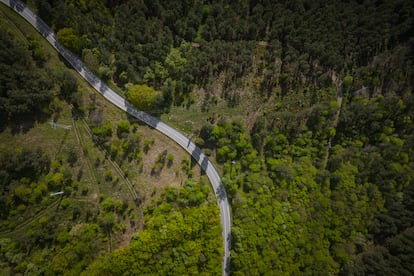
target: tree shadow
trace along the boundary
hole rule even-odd
[[[159,118],[153,116],[145,112],[137,110],[134,106],[125,99],[124,100],[124,104],[126,108],[126,112],[129,114],[128,119],[132,121],[129,122],[137,122],[136,119],[153,128],[156,128],[159,123],[161,122]]]
[[[127,115],[127,119],[131,125],[132,127],[135,123],[136,124],[140,126],[149,126],[146,123],[139,119],[135,117],[128,113],[126,113]],[[152,128],[151,126],[148,127]]]
[[[15,117],[8,121],[0,127],[0,131],[3,131],[7,126],[10,127],[12,135],[21,134],[22,134],[26,133],[36,125],[36,123],[44,123],[48,120],[50,119],[50,114],[40,113],[36,113],[38,114],[31,114],[23,115],[16,117]]]
[[[224,186],[225,185],[221,184],[217,187],[216,192],[216,194],[219,201],[220,202],[226,199],[227,197],[226,191]]]
[[[36,16],[36,25],[35,27],[42,36],[46,38],[50,35],[54,36],[54,34],[52,30],[50,28],[43,20]]]
[[[227,274],[230,274],[230,270],[231,260],[229,256],[224,262],[225,262],[225,270]]]
[[[25,8],[24,2],[23,4],[21,1],[15,0],[10,0],[10,7],[18,12],[22,12]]]

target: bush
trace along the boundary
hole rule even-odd
[[[158,94],[155,90],[155,89],[146,85],[133,85],[128,89],[127,96],[128,101],[136,107],[137,109],[147,111],[154,109],[157,101]]]
[[[61,202],[60,206],[64,209],[67,209],[71,204],[70,200],[68,198],[64,198]]]
[[[195,144],[199,147],[203,147],[205,143],[203,138],[199,137],[198,136],[195,140]]]
[[[107,211],[114,211],[115,209],[115,204],[116,204],[115,200],[111,197],[108,197],[104,199],[101,204],[104,210]]]
[[[207,156],[211,156],[212,152],[211,149],[207,149],[209,148],[205,149],[204,150],[204,154]]]
[[[124,135],[129,133],[130,125],[129,121],[125,120],[121,121],[120,121],[117,126],[117,134],[120,138],[126,136]]]
[[[103,144],[104,142],[108,140],[108,138],[112,137],[112,128],[110,124],[105,124],[100,127],[94,127],[92,130],[92,132],[94,136],[94,141],[99,144]]]
[[[173,163],[174,159],[174,155],[172,154],[168,154],[166,158],[167,160],[167,166],[170,167],[171,167],[171,166]]]
[[[105,180],[108,181],[112,181],[113,178],[112,171],[109,169],[105,171]]]
[[[78,33],[77,35],[73,28],[61,28],[57,33],[57,37],[60,42],[67,48],[72,51],[78,54],[80,53],[80,39]]]
[[[148,139],[150,140],[146,140],[144,141],[144,145],[143,149],[146,154],[149,150],[150,148],[150,147],[154,142],[154,140],[152,139]]]

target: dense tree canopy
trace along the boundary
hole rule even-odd
[[[45,193],[47,192],[47,188],[44,183],[39,183],[39,185],[32,185],[37,182],[41,176],[49,171],[50,161],[49,157],[40,150],[19,149],[14,152],[12,151],[5,152],[0,154],[0,180],[1,206],[2,210],[0,219],[4,221],[8,219],[13,220],[17,214],[13,212],[20,205],[27,206],[40,201]]]
[[[172,80],[175,85],[171,92],[178,97],[188,94],[194,84],[204,86],[213,82],[223,73],[225,93],[241,86],[248,73],[256,74],[261,92],[269,96],[275,93],[287,93],[292,89],[320,89],[330,83],[328,76],[334,70],[342,76],[354,75],[354,86],[366,85],[373,91],[403,88],[407,80],[413,79],[412,60],[412,26],[413,4],[409,1],[329,1],[280,1],[276,3],[269,1],[220,1],[216,2],[202,1],[124,1],[115,3],[102,1],[39,1],[34,1],[46,20],[69,39],[69,48],[74,43],[84,49],[95,49],[99,52],[98,61],[118,84],[145,82],[157,88],[164,86]],[[111,59],[111,53],[115,54],[115,59]],[[393,57],[387,63],[387,57]]]
[[[108,274],[112,275],[133,274],[151,274],[155,272],[162,275],[173,274],[220,274],[221,268],[221,240],[216,238],[220,236],[219,213],[214,202],[205,203],[209,190],[208,186],[203,186],[190,180],[185,183],[183,189],[170,188],[165,190],[162,196],[146,210],[145,223],[145,230],[135,234],[129,246],[116,251],[112,254],[99,260],[87,269],[84,275],[99,275]]]
[[[232,243],[230,271],[232,275],[303,274],[390,274],[409,275],[413,270],[413,255],[414,111],[414,2],[405,0],[356,1],[177,1],[122,1],[34,0],[29,2],[37,7],[39,14],[54,28],[62,42],[78,54],[100,76],[126,93],[128,100],[140,109],[152,111],[156,108],[174,105],[202,112],[222,101],[229,110],[238,106],[249,106],[245,122],[212,114],[205,124],[193,127],[194,141],[216,160],[232,206]],[[187,183],[181,190],[169,189],[146,210],[144,229],[135,235],[129,246],[101,258],[87,269],[85,273],[108,274],[160,272],[165,274],[218,274],[221,263],[218,237],[218,213],[209,203],[203,204],[207,194],[193,183]],[[31,70],[46,59],[35,47],[24,49],[2,30],[1,76],[0,89],[0,116],[7,119],[15,114],[40,112],[50,99],[48,89],[51,85],[43,71]],[[96,141],[110,151],[112,157],[138,159],[141,153],[131,149],[134,142],[139,143],[139,138],[130,136],[127,122],[117,126],[118,139],[112,139],[112,127],[99,116],[90,116]],[[98,222],[84,230],[91,234],[99,226],[103,233],[110,234],[115,224],[115,214],[107,212]],[[24,182],[14,190],[13,200],[26,203],[30,198],[30,188]],[[63,244],[56,258],[69,268],[70,261],[79,266],[81,257],[64,258],[69,251]],[[71,100],[65,93],[74,89],[73,82],[64,76],[60,80],[62,97]],[[153,168],[155,173],[165,165],[166,153],[160,153]],[[50,184],[58,186],[63,180],[61,172],[50,175]],[[104,200],[106,210],[117,210],[112,200]],[[145,154],[154,141],[147,140],[143,143]],[[190,162],[182,162],[183,170],[191,171]],[[13,248],[13,243],[3,240],[4,248]],[[199,98],[196,106],[193,98],[196,93]],[[205,244],[214,240],[217,244]]]
[[[0,79],[0,125],[7,124],[10,119],[20,116],[28,116],[26,115],[38,116],[43,113],[48,113],[48,106],[52,97],[51,90],[52,84],[45,70],[37,68],[34,60],[28,51],[22,47],[20,43],[10,34],[5,30],[0,27],[0,72],[1,70]]]

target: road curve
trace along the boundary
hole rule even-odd
[[[220,176],[214,166],[196,145],[187,137],[172,127],[164,123],[157,118],[136,109],[122,97],[115,92],[107,85],[89,70],[80,59],[64,47],[57,41],[57,37],[47,24],[43,21],[20,1],[16,0],[0,0],[0,2],[10,7],[32,25],[73,67],[86,81],[108,100],[121,109],[159,131],[169,137],[177,143],[184,149],[191,154],[194,159],[198,162],[208,177],[216,195],[220,211],[224,249],[223,268],[223,275],[228,275],[229,271],[231,228],[230,210],[225,189],[221,182]]]

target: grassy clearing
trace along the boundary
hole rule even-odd
[[[145,199],[149,199],[153,196],[158,195],[161,189],[170,186],[179,186],[187,179],[187,175],[181,170],[181,162],[184,160],[189,160],[191,156],[178,146],[175,142],[147,126],[142,124],[136,120],[129,117],[114,106],[106,101],[103,97],[99,95],[93,100],[85,94],[84,101],[84,105],[87,106],[93,101],[97,110],[102,110],[103,120],[111,125],[113,133],[113,139],[118,139],[116,136],[117,123],[123,120],[130,120],[131,124],[131,128],[136,128],[136,132],[140,134],[140,152],[142,152],[142,158],[143,166],[141,171],[139,162],[135,160],[131,162],[124,160],[118,163],[123,171],[127,173],[128,177],[133,184],[136,190],[140,192]],[[156,162],[157,156],[165,150],[175,158],[170,166],[165,165],[158,175],[151,175],[152,168]],[[194,178],[199,179],[201,173],[199,167],[193,167]],[[147,152],[144,151],[144,145],[148,141],[152,141]],[[95,154],[91,159],[98,158]]]
[[[161,115],[162,120],[188,135],[198,132],[202,126],[211,122],[215,122],[221,119],[232,120],[239,120],[243,122],[246,120],[248,111],[244,105],[239,105],[235,107],[230,107],[223,101],[218,102],[218,104],[210,107],[208,111],[203,112],[201,106],[201,101],[190,106],[189,108],[181,106],[172,106],[169,113]]]

